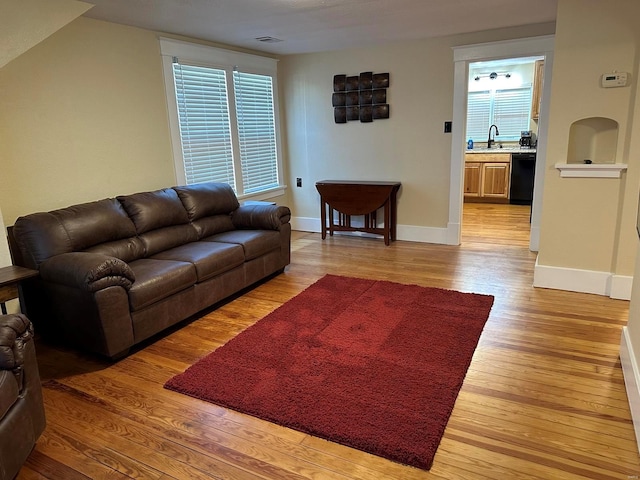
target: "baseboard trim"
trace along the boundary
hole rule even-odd
[[[298,217],[291,217],[290,221],[292,230],[299,231],[308,232],[321,233],[320,222],[320,218]]]
[[[631,412],[638,449],[640,453],[640,372],[633,349],[632,343],[626,325],[622,329],[620,349],[620,358],[623,371],[623,376]]]
[[[604,272],[560,267],[541,265],[538,258],[535,265],[533,286],[539,287],[602,295],[608,296],[609,291],[611,274],[608,272]]]
[[[455,223],[449,222],[447,226],[447,240],[444,244],[451,245],[460,245],[461,241],[461,223]]]
[[[530,251],[534,252],[538,252],[539,250],[540,228],[538,227],[532,226],[530,232],[530,243],[529,247]]]
[[[420,242],[423,243],[446,244],[450,244],[448,240],[451,236],[448,228],[426,227],[407,225],[397,225],[397,240]],[[300,217],[292,217],[290,221],[292,230],[319,233],[321,232],[321,224],[319,218]],[[358,232],[336,232],[340,234],[363,236],[371,236],[369,234]]]
[[[611,275],[611,285],[610,292],[609,296],[614,299],[629,300],[631,299],[631,294],[633,281],[633,277],[631,276]]]
[[[398,225],[397,232],[398,240],[421,242],[421,243],[448,244],[448,240],[449,234],[448,229],[444,228],[430,227],[425,227],[406,225]]]
[[[617,299],[630,300],[631,296],[631,288],[633,277],[615,275],[610,272],[595,271],[551,266],[543,265],[539,264],[539,259],[537,259],[535,264],[533,286],[538,287],[555,289],[594,294],[611,297]]]

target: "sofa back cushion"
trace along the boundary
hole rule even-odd
[[[229,215],[240,206],[235,194],[231,187],[226,183],[206,182],[202,183],[183,186],[177,186],[173,188],[179,197],[192,222],[205,217],[217,215]]]
[[[144,247],[146,258],[170,248],[197,240],[197,231],[189,222],[189,217],[176,191],[171,188],[117,197],[132,220],[134,224],[140,240]]]
[[[133,222],[138,235],[154,230],[170,226],[185,224],[189,222],[187,213],[176,192],[170,188],[150,192],[146,192],[123,196],[116,197]]]
[[[18,218],[15,223],[13,233],[26,267],[36,268],[45,260],[56,255],[76,251],[83,251],[100,244],[126,239],[136,235],[135,227],[118,201],[114,199],[106,199],[98,201],[76,205],[54,211],[37,213]]]
[[[145,247],[146,257],[151,256],[163,251],[188,243],[198,240],[198,236],[195,228],[190,224],[177,225],[170,226],[150,231],[143,234],[139,237]]]
[[[212,216],[206,217],[197,220],[192,223],[198,234],[199,239],[205,238],[215,234],[221,233],[233,230],[235,229],[230,215],[216,215]]]

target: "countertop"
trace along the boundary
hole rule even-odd
[[[465,154],[485,154],[489,153],[496,154],[501,154],[524,153],[536,153],[536,148],[526,148],[506,146],[502,148],[497,147],[493,147],[489,149],[485,147],[477,147],[471,150],[465,149]]]

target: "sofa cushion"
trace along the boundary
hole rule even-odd
[[[170,188],[150,192],[145,192],[124,196],[118,196],[117,199],[122,205],[134,224],[138,235],[159,228],[175,225],[186,224],[189,220],[187,213],[182,204],[176,192]]]
[[[208,216],[224,214],[229,214],[240,206],[233,189],[226,183],[207,182],[183,186],[177,186],[173,188],[177,193],[189,216],[189,220],[193,221]]]
[[[118,201],[114,199],[106,199],[98,201],[73,206],[51,212],[64,227],[71,241],[71,246],[74,251],[82,250],[92,246],[106,242],[135,236],[134,225]]]
[[[25,260],[31,268],[35,268],[46,259],[59,254],[74,251],[84,250],[99,244],[134,237],[136,233],[134,225],[119,202],[114,199],[105,199],[99,201],[81,204],[57,210],[32,214],[17,219],[14,228],[14,235]]]
[[[135,275],[135,281],[129,291],[129,303],[132,311],[141,309],[180,291],[190,287],[196,283],[197,279],[195,267],[192,263],[145,258],[134,261],[129,264]]]
[[[273,250],[279,249],[281,245],[280,239],[280,235],[278,231],[236,230],[213,235],[202,240],[207,241],[229,243],[241,245],[244,249],[245,261],[253,259],[258,257]]]
[[[236,230],[232,222],[231,215],[225,214],[217,215],[206,217],[193,221],[192,225],[198,233],[198,238],[204,238],[218,233],[222,233],[227,231]]]
[[[199,238],[196,229],[190,224],[184,224],[171,226],[150,231],[139,236],[143,244],[146,252],[146,256],[149,257],[166,250],[177,246],[195,241]]]
[[[151,258],[158,259],[188,262],[193,263],[196,269],[198,283],[236,267],[244,263],[244,252],[241,245],[235,244],[212,242],[193,242],[160,253]]]
[[[0,370],[0,420],[1,420],[18,399],[19,393],[19,386],[15,375],[10,371],[4,370]]]

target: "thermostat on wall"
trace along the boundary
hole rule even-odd
[[[622,87],[626,86],[628,81],[628,73],[624,72],[613,72],[603,74],[601,80],[601,85],[603,88]]]

